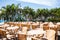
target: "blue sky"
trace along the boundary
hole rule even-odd
[[[42,8],[53,8],[60,7],[60,0],[0,0],[0,8],[7,5],[16,4],[21,3],[22,8],[23,7],[28,6],[35,9]]]

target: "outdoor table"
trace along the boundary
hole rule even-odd
[[[0,28],[4,28],[1,24]]]
[[[11,32],[15,33],[16,31],[19,27],[7,27],[6,29]]]
[[[45,31],[39,30],[30,30],[32,31],[28,31],[28,35],[40,34],[44,34]]]
[[[1,25],[0,28],[1,29],[6,29],[7,26],[5,26]]]
[[[9,24],[5,24],[2,26],[9,26]]]
[[[6,30],[7,27],[9,27],[9,24],[5,24],[1,26]]]
[[[57,22],[59,23],[55,23],[58,25],[60,25],[60,22]]]
[[[41,29],[36,29],[34,30],[29,31],[28,30],[27,35],[30,40],[31,38],[37,36],[38,35],[42,35],[46,32]]]
[[[18,27],[7,27],[8,30],[14,30],[20,28]]]

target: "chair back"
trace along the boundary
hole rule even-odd
[[[46,32],[47,36],[46,34],[48,40],[55,40],[55,33],[57,33],[53,30],[47,30]]]
[[[22,27],[22,32],[25,34],[27,34],[27,27]]]

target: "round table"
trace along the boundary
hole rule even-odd
[[[19,27],[7,27],[6,29],[10,32],[16,33],[17,32]]]
[[[20,28],[18,27],[7,27],[7,30],[14,30]]]
[[[32,40],[30,39],[38,35],[43,35],[43,34],[47,32],[45,31],[44,31],[41,29],[37,29],[33,30],[27,32],[27,37],[28,39],[26,40]]]

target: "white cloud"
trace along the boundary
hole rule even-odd
[[[27,2],[31,3],[40,4],[49,6],[53,6],[57,5],[57,0],[16,0],[19,1]]]

